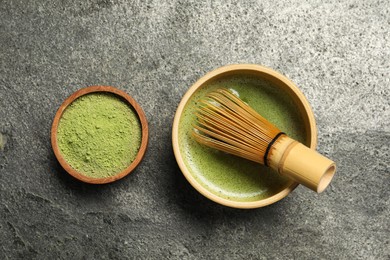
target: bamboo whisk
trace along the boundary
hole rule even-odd
[[[197,123],[194,127],[192,134],[196,141],[210,147],[269,166],[279,173],[292,179],[319,193],[323,191],[329,184],[335,172],[336,167],[334,162],[289,137],[275,126],[273,125],[235,95],[226,89],[219,89],[210,93],[203,99],[199,101],[199,105],[196,113],[197,119]]]

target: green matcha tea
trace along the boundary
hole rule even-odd
[[[94,178],[101,178],[113,176],[124,170],[132,163],[136,156],[140,147],[141,141],[141,125],[138,117],[135,111],[121,97],[110,93],[96,92],[79,97],[68,106],[63,113],[58,125],[57,138],[59,150],[64,158],[71,167],[83,175]]]
[[[195,92],[184,109],[179,124],[179,147],[186,166],[195,179],[205,188],[217,196],[236,201],[257,201],[272,196],[287,187],[291,183],[287,178],[283,177],[264,166],[248,160],[241,158],[207,147],[196,142],[191,135],[192,126],[195,122],[195,110],[197,106],[197,101],[208,93],[219,88],[225,88],[230,89],[260,114],[291,137],[305,144],[306,131],[303,121],[290,97],[268,82],[250,75],[242,75],[238,76],[226,76],[221,79],[211,81]]]

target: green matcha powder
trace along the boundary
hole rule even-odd
[[[61,153],[70,166],[83,175],[94,178],[100,178],[114,176],[128,167],[136,157],[141,143],[141,126],[137,115],[128,104],[123,101],[119,96],[107,93],[91,93],[78,98],[69,105],[64,112],[59,122],[57,136],[58,145]]]

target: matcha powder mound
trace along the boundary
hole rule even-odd
[[[117,95],[106,93],[91,93],[78,98],[69,105],[64,112],[59,122],[57,136],[58,145],[61,153],[70,166],[82,174],[94,178],[100,178],[114,176],[128,167],[136,157],[141,143],[141,126],[137,115],[130,106]]]

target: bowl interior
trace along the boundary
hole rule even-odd
[[[291,137],[310,147],[315,147],[316,143],[314,119],[312,113],[304,97],[294,85],[279,74],[269,74],[266,68],[258,66],[236,67],[227,66],[213,72],[200,79],[188,92],[183,99],[176,114],[173,132],[173,140],[176,158],[184,175],[197,190],[207,197],[223,205],[240,208],[252,208],[264,206],[274,202],[284,197],[298,185],[284,177],[277,174],[265,166],[234,156],[209,148],[197,143],[191,136],[192,126],[194,122],[197,102],[209,92],[222,87],[234,90],[245,102]]]

